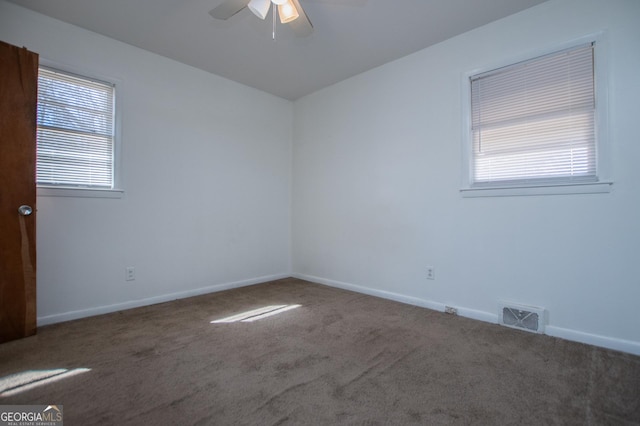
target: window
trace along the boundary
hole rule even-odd
[[[600,183],[596,99],[596,89],[594,51],[595,43],[590,42],[585,44],[469,77],[470,101],[468,153],[469,167],[466,188],[471,190],[584,185]]]
[[[114,154],[115,149],[114,126],[114,85],[49,68],[41,67],[39,71],[38,90],[37,147],[37,182],[39,186],[44,187],[87,189],[114,189]]]

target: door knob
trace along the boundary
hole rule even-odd
[[[28,216],[32,214],[33,210],[31,206],[25,205],[21,205],[18,209],[19,214],[23,216]]]

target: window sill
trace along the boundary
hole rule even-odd
[[[607,193],[611,192],[612,182],[596,182],[594,183],[571,184],[563,185],[531,186],[511,187],[469,188],[464,188],[460,190],[463,198],[491,197],[526,196],[549,195],[582,194],[603,193]]]
[[[88,198],[107,198],[118,199],[124,197],[124,190],[116,189],[98,189],[76,188],[67,188],[49,187],[39,186],[37,189],[37,196],[42,197],[65,197]]]

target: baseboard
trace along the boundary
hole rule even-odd
[[[627,340],[586,333],[570,329],[547,325],[545,328],[545,334],[564,339],[596,346],[619,351],[629,353],[635,355],[640,355],[640,342],[631,341]]]
[[[325,285],[352,291],[395,301],[407,304],[426,308],[439,311],[444,311],[446,305],[439,303],[433,302],[418,298],[397,293],[385,291],[333,280],[330,280],[315,276],[293,273],[292,277]]]
[[[279,279],[287,278],[292,275],[288,273],[265,276],[244,280],[205,287],[179,292],[130,301],[109,305],[96,307],[40,317],[38,317],[37,322],[38,326],[42,326],[77,319],[109,313],[176,300],[211,293],[262,283]]]
[[[498,323],[498,315],[486,312],[422,299],[397,293],[374,289],[348,283],[332,280],[305,274],[293,273],[293,277],[325,285],[383,298],[421,307],[443,312],[446,306],[451,306],[456,308],[459,316],[491,323]],[[640,355],[640,342],[631,341],[582,332],[578,331],[554,326],[546,325],[545,330],[545,334],[567,340],[619,351],[629,353],[635,355]]]
[[[293,273],[293,277],[329,286],[357,292],[396,301],[399,302],[443,312],[445,311],[445,307],[450,306],[457,309],[458,315],[477,320],[493,323],[497,323],[499,316],[481,311],[450,305],[405,295],[398,293],[375,289],[343,282],[321,278],[316,276]]]
[[[458,307],[454,306],[457,310],[459,316],[490,323],[497,324],[499,319],[498,315],[486,312],[468,308],[462,307]]]

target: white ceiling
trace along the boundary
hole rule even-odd
[[[276,42],[271,39],[271,18],[262,21],[246,9],[226,21],[215,20],[207,13],[223,0],[9,0],[14,3],[121,41],[264,91],[286,99],[293,100],[347,78],[483,25],[541,3],[546,0],[299,0],[314,26],[314,32],[308,37],[296,38],[288,26],[278,24]]]

